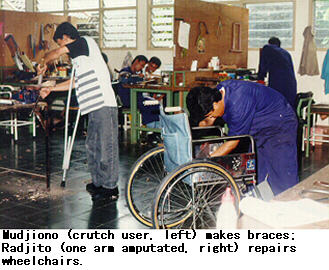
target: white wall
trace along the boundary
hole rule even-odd
[[[314,100],[317,102],[324,102],[329,103],[329,95],[325,95],[324,88],[324,80],[320,79],[320,75],[311,77],[312,76],[301,76],[297,74],[300,62],[304,40],[303,33],[304,29],[309,25],[309,14],[310,2],[313,0],[298,0],[296,3],[296,13],[295,46],[294,50],[289,50],[292,56],[295,68],[298,87],[298,92],[314,91]],[[138,1],[138,40],[137,49],[131,50],[133,57],[139,54],[143,54],[150,58],[152,56],[157,56],[161,59],[163,63],[172,63],[173,55],[173,51],[155,50],[147,50],[147,1]],[[120,69],[123,60],[128,51],[125,50],[105,50],[104,52],[109,56],[109,64],[111,69],[115,68]],[[258,70],[259,56],[259,50],[250,50],[248,54],[248,67]],[[317,54],[320,73],[321,73],[322,66],[326,52],[327,51],[318,51]],[[324,124],[329,123],[326,120]]]

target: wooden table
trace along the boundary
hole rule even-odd
[[[329,165],[328,165],[316,173],[312,175],[298,184],[291,188],[274,197],[273,201],[290,201],[303,199],[302,198],[299,193],[303,190],[312,189],[314,188],[323,189],[313,185],[316,181],[320,181],[329,183]],[[238,221],[238,229],[271,229],[271,227],[244,214]],[[329,229],[329,217],[328,220],[304,225],[297,227],[291,229]],[[310,196],[308,198],[316,198]]]

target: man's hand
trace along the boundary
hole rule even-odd
[[[41,64],[43,63],[39,64],[38,63],[37,70],[37,75],[41,75],[42,74],[44,75],[48,67],[46,64]]]
[[[40,96],[44,99],[50,94],[51,90],[51,88],[49,87],[44,87],[46,88],[42,88],[40,91]]]

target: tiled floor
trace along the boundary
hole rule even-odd
[[[85,189],[86,185],[90,180],[85,156],[84,137],[81,130],[74,145],[70,168],[67,175],[65,189],[59,187],[62,179],[63,132],[57,131],[51,135],[50,145],[51,167],[51,189],[47,192],[45,180],[26,176],[16,172],[0,176],[0,228],[21,228],[26,229],[51,228],[58,229],[71,228],[80,229],[97,228],[140,229],[147,228],[133,218],[126,205],[124,193],[125,182],[128,177],[130,168],[136,159],[150,147],[146,146],[134,145],[129,144],[129,132],[120,132],[120,180],[119,184],[120,194],[117,202],[92,201],[90,194]],[[0,128],[0,167],[20,170],[45,175],[45,154],[44,131],[38,127],[37,137],[33,140],[28,132],[27,128],[20,128],[19,141],[15,144],[5,129]],[[317,145],[309,158],[303,157],[300,173],[300,179],[303,180],[325,166],[329,163],[329,145],[325,143],[322,147]]]

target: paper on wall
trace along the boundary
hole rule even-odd
[[[179,29],[178,34],[178,42],[179,46],[180,46],[187,49],[189,48],[189,40],[190,24],[186,23],[182,21],[180,21]]]

